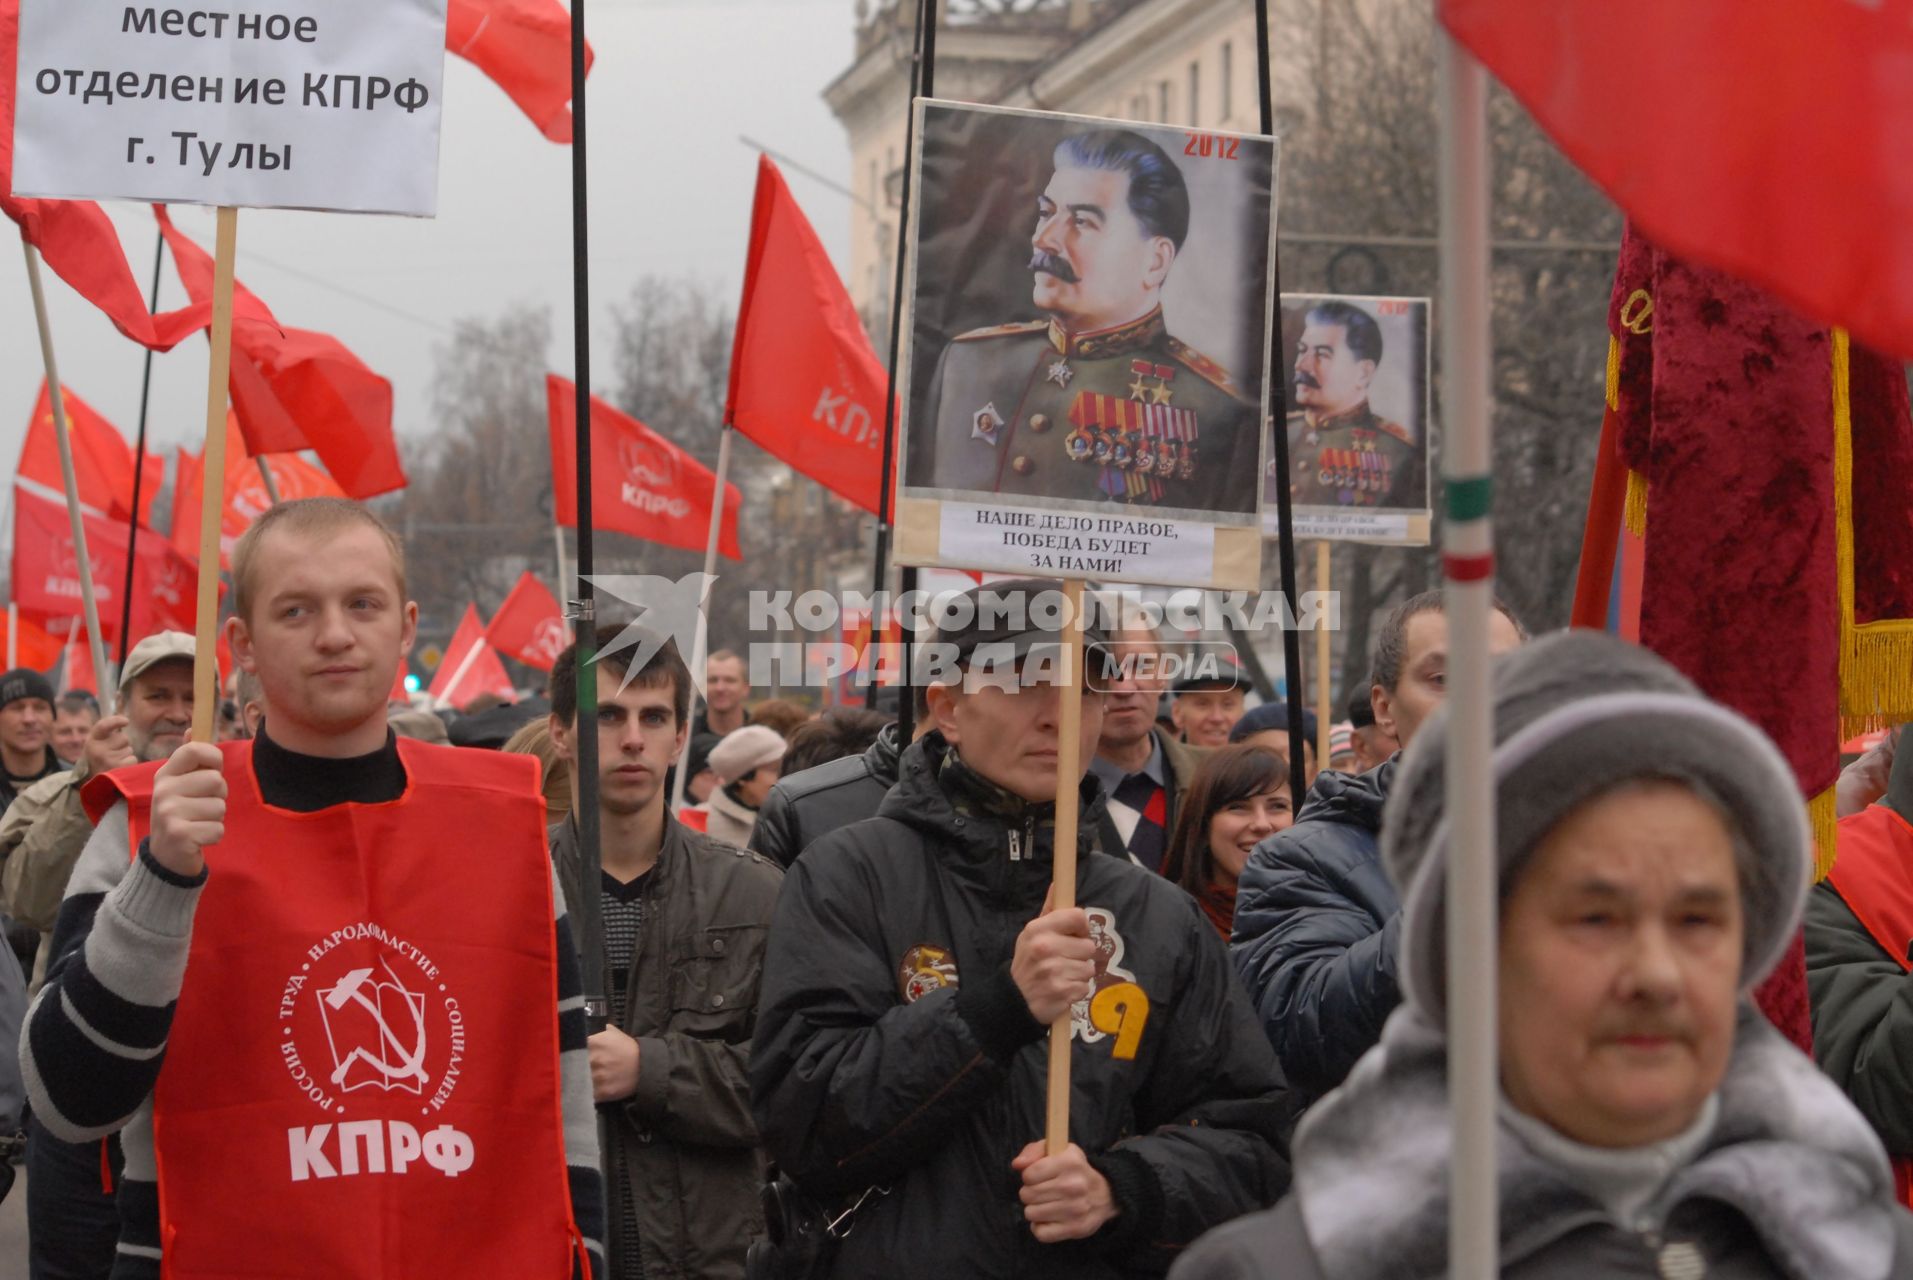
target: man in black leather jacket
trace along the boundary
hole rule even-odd
[[[864,753],[838,759],[785,776],[774,785],[760,810],[747,847],[788,868],[811,842],[828,833],[875,815],[886,791],[897,781],[901,744],[898,725],[892,721]],[[912,692],[915,703],[914,722],[919,738],[929,728],[920,685]]]
[[[1359,777],[1323,771],[1310,790],[1293,825],[1257,845],[1240,878],[1230,955],[1291,1084],[1311,1101],[1339,1085],[1360,1057],[1378,1041],[1387,1016],[1401,1000],[1395,968],[1401,903],[1380,862],[1381,817],[1398,756]],[[1448,635],[1440,591],[1415,596],[1392,609],[1378,633],[1370,693],[1378,725],[1404,746],[1444,696]],[[1517,619],[1499,602],[1490,627],[1490,651],[1502,653],[1526,639]]]
[[[1278,1069],[1221,947],[1193,900],[1160,876],[1091,850],[1103,798],[1094,777],[1080,777],[1078,908],[1043,913],[1051,883],[1060,698],[1041,681],[1006,689],[968,688],[959,678],[928,689],[933,730],[908,750],[878,816],[823,837],[791,868],[773,920],[751,1070],[753,1106],[770,1156],[813,1196],[853,1199],[873,1186],[824,1274],[843,1280],[923,1274],[1087,1280],[1161,1270],[1204,1229],[1279,1198],[1288,1180],[1284,1142],[1293,1117]],[[1071,1144],[1063,1156],[1043,1156],[1049,1020],[1071,1017]],[[1019,681],[1054,635],[1007,627],[943,637],[953,644],[1004,642],[1016,652]],[[1083,694],[1081,758],[1086,767],[1101,719],[1100,694]]]

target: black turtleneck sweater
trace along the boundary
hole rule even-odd
[[[314,812],[344,802],[379,803],[396,799],[403,794],[407,779],[397,750],[397,736],[388,728],[385,741],[379,749],[365,755],[341,758],[319,757],[293,752],[271,740],[263,723],[253,745],[253,763],[263,799],[268,805],[297,812]]]

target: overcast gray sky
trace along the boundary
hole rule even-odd
[[[605,383],[609,309],[642,274],[697,275],[734,296],[741,282],[757,159],[737,138],[743,133],[847,184],[850,159],[844,133],[819,96],[851,56],[853,0],[587,0],[587,24],[597,58],[590,80],[589,137],[594,368]],[[237,272],[286,325],[331,332],[395,385],[395,422],[403,440],[429,434],[433,354],[458,318],[490,316],[519,301],[550,307],[553,320],[552,369],[572,372],[570,149],[547,142],[499,89],[462,58],[447,57],[438,218],[430,220],[264,211],[239,216]],[[137,421],[143,352],[49,272],[51,318],[62,379],[131,438]],[[43,373],[22,255],[10,246],[0,257],[0,470],[10,478]],[[205,425],[206,343],[202,336],[155,360],[149,441],[197,447]],[[842,269],[847,259],[849,204],[845,197],[786,167],[791,186]],[[110,207],[142,288],[150,281],[156,226],[144,205]],[[212,211],[178,206],[177,223],[211,250]],[[185,301],[168,262],[160,307]]]

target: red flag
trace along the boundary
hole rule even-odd
[[[81,593],[78,561],[66,506],[17,485],[14,491],[14,541],[12,567],[13,596],[21,613],[44,626],[65,625],[81,608]],[[139,637],[161,629],[194,631],[196,569],[168,542],[149,535],[138,540],[133,580],[131,632]],[[128,534],[124,524],[85,514],[83,518],[103,640],[117,640],[128,553]]]
[[[78,498],[83,506],[123,521],[131,511],[135,455],[123,435],[68,388],[63,386],[63,400],[69,425]],[[44,381],[25,436],[16,477],[38,483],[59,494],[65,490],[50,396]],[[149,452],[141,492],[141,524],[150,524],[151,506],[162,481],[162,460]]]
[[[873,351],[852,302],[818,238],[768,156],[760,157],[749,257],[735,334],[726,410],[727,422],[774,456],[868,512],[879,511],[887,373]]]
[[[498,652],[549,673],[570,639],[558,601],[535,575],[526,570],[521,576],[489,624],[486,633],[489,642]]]
[[[49,673],[60,659],[62,648],[60,640],[32,621],[20,616],[17,620],[17,636],[15,640],[15,664]],[[8,618],[5,610],[0,610],[0,657],[4,657],[6,648]]]
[[[551,141],[568,144],[572,141],[570,39],[571,18],[568,10],[553,0],[450,0],[447,16],[446,49],[470,61],[497,83]],[[588,45],[585,53],[587,74],[595,57]]]
[[[0,0],[0,212],[19,225],[25,238],[38,248],[47,266],[106,315],[129,339],[164,352],[209,322],[210,304],[202,304],[154,317],[149,312],[110,218],[95,201],[14,198],[11,171],[13,143],[19,0]]]
[[[684,451],[640,422],[593,397],[591,419],[594,527],[674,547],[702,552],[707,542],[716,476]],[[560,526],[577,528],[575,386],[568,379],[547,375],[549,426],[555,489],[555,519]],[[735,485],[726,484],[719,547],[725,557],[741,560],[736,524],[741,498]]]
[[[228,413],[220,558],[222,570],[230,567],[230,555],[240,536],[273,504],[259,468],[260,459],[249,455],[232,413]],[[202,456],[181,448],[175,486],[171,543],[181,554],[194,561],[198,558],[203,480]],[[346,496],[330,475],[295,455],[287,454],[266,458],[282,501],[319,496]]]
[[[1671,252],[1762,284],[1816,319],[1848,326],[1856,337],[1903,357],[1913,356],[1913,185],[1906,182],[1903,137],[1913,117],[1913,24],[1903,3],[1808,0],[1753,5],[1733,0],[1442,0],[1446,27],[1502,80],[1574,161],[1614,198],[1642,234]]]
[[[62,676],[59,688],[62,693],[78,689],[99,695],[100,690],[99,677],[92,660],[92,650],[82,619],[75,618],[63,650]]]
[[[257,455],[314,450],[348,496],[363,499],[404,487],[407,483],[392,430],[392,386],[328,334],[281,327],[263,302],[235,281],[235,310],[230,387],[235,412],[250,453]],[[154,209],[184,286],[195,301],[211,296],[214,265],[210,256],[175,228],[162,205]]]
[[[515,690],[497,655],[485,641],[484,631],[476,606],[469,604],[447,647],[427,692],[434,698],[462,708],[480,695],[488,692],[509,700],[515,696]],[[467,661],[475,646],[478,652]]]

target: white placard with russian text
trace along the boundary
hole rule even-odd
[[[1017,506],[988,506],[946,501],[940,503],[940,556],[945,562],[1008,573],[1101,580],[1208,584],[1216,575],[1216,529],[1211,524],[1125,516],[1053,511]]]
[[[25,197],[127,199],[270,208],[296,208],[431,216],[435,214],[447,0],[234,0],[230,7],[168,6],[98,0],[21,0],[13,174],[14,194]]]

